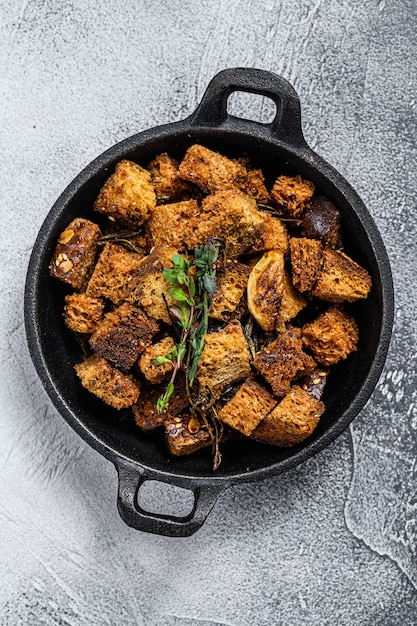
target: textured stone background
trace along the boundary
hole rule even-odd
[[[212,0],[129,0],[100,3],[90,0],[0,2],[1,115],[0,120],[1,229],[0,446],[0,622],[2,626],[33,625],[215,626],[289,625],[417,625],[417,501],[416,302],[416,108],[417,6],[413,0],[353,2],[349,0]],[[35,235],[55,199],[81,168],[110,145],[139,130],[184,117],[194,109],[209,79],[221,68],[251,65],[272,70],[292,81],[302,100],[304,133],[311,146],[343,173],[363,197],[385,238],[392,263],[396,288],[396,325],[389,357],[376,393],[349,430],[319,456],[283,476],[229,490],[219,500],[203,528],[190,539],[172,539],[139,533],[125,526],[115,510],[116,480],[115,469],[74,434],[50,404],[27,353],[22,315],[22,296],[27,264]],[[232,110],[257,118],[268,114],[268,102],[236,98]],[[164,502],[165,491],[155,493]]]

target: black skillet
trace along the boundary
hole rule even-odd
[[[201,527],[219,495],[230,486],[278,474],[295,466],[320,451],[342,433],[368,400],[382,371],[392,331],[393,315],[393,288],[389,260],[382,240],[373,220],[359,197],[346,180],[307,145],[302,134],[300,104],[297,94],[288,82],[275,74],[263,70],[235,68],[222,71],[211,81],[196,111],[185,120],[150,129],[135,135],[110,148],[86,167],[65,190],[45,219],[34,246],[28,269],[25,296],[25,319],[28,344],[34,364],[49,396],[60,413],[81,437],[116,466],[119,478],[118,509],[124,521],[136,529],[168,536],[189,536]],[[63,298],[67,289],[49,276],[48,265],[59,234],[74,217],[81,216],[97,220],[91,208],[99,190],[120,159],[128,158],[144,166],[161,151],[181,159],[187,147],[196,141],[233,158],[248,153],[253,165],[261,168],[270,182],[280,173],[299,174],[314,182],[319,190],[333,201],[341,210],[345,251],[372,273],[373,285],[369,298],[353,306],[361,334],[360,350],[334,369],[324,397],[326,411],[313,435],[301,445],[287,449],[268,446],[241,439],[225,445],[222,464],[216,472],[212,472],[210,456],[204,453],[177,459],[168,458],[162,434],[143,435],[116,412],[82,389],[73,371],[73,365],[81,360],[80,350],[64,326],[62,319]],[[194,509],[185,517],[159,515],[140,509],[137,499],[139,489],[145,480],[157,480],[191,490],[194,494]],[[271,98],[277,107],[272,123],[264,124],[232,116],[227,113],[228,96],[236,91],[258,94]]]

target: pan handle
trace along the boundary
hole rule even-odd
[[[189,536],[196,532],[203,524],[220,494],[228,485],[218,485],[211,483],[196,483],[191,480],[180,477],[176,479],[171,475],[166,479],[158,472],[153,473],[152,471],[119,460],[115,465],[117,470],[119,483],[117,504],[120,516],[128,526],[146,532],[173,537],[184,537]],[[190,514],[180,517],[151,513],[141,508],[138,503],[138,491],[146,480],[155,480],[163,482],[193,491],[194,497],[194,507]]]
[[[277,109],[276,114],[272,122],[267,124],[258,124],[266,129],[270,135],[274,135],[280,140],[291,140],[291,144],[305,145],[305,141],[302,133],[300,100],[292,85],[285,79],[269,71],[251,68],[230,68],[219,72],[210,82],[195,112],[190,116],[189,120],[192,125],[197,125],[213,127],[219,126],[228,121],[248,123],[246,120],[229,115],[227,111],[227,101],[232,92],[241,91],[265,96],[273,100]]]

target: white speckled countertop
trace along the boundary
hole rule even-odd
[[[101,626],[216,626],[417,625],[417,453],[416,208],[417,5],[411,0],[355,2],[348,0],[244,0],[130,0],[99,3],[92,0],[27,0],[0,3],[0,102],[1,248],[0,423],[1,497],[0,520],[0,625]],[[80,439],[53,408],[37,376],[27,351],[23,321],[23,289],[30,252],[39,227],[59,193],[88,162],[114,143],[145,128],[180,119],[193,111],[211,77],[220,69],[236,66],[257,67],[274,71],[291,81],[301,97],[304,133],[309,144],[343,174],[362,196],[383,235],[392,263],[396,292],[396,318],[392,344],[383,375],[371,400],[346,433],[318,456],[284,475],[228,490],[221,496],[202,529],[188,539],[173,539],[146,534],[127,528],[116,511],[117,482],[114,467]],[[235,112],[254,118],[264,115],[268,105],[248,99],[235,102]],[[163,488],[155,496],[169,499]]]

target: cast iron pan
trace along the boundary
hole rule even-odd
[[[284,472],[320,451],[342,433],[368,400],[383,368],[392,330],[393,314],[393,290],[391,273],[387,254],[374,222],[361,200],[346,180],[307,145],[302,134],[299,98],[291,85],[281,77],[263,70],[237,68],[222,71],[211,81],[196,111],[185,120],[151,129],[133,136],[112,147],[89,164],[64,191],[46,218],[34,246],[28,269],[25,296],[25,320],[29,349],[37,371],[51,399],[60,413],[81,437],[116,466],[119,478],[118,507],[121,516],[128,525],[144,531],[171,536],[187,536],[193,534],[203,523],[219,495],[231,485],[252,481]],[[270,184],[279,173],[300,174],[310,180],[341,209],[345,250],[372,273],[373,287],[368,299],[354,305],[354,313],[360,326],[361,348],[345,362],[335,367],[328,383],[324,399],[327,409],[313,435],[300,446],[284,449],[243,440],[224,445],[222,464],[216,472],[212,472],[210,456],[203,452],[189,457],[174,459],[168,457],[161,434],[142,434],[127,420],[121,420],[119,414],[81,388],[72,366],[81,360],[80,349],[64,326],[62,319],[63,298],[68,289],[49,276],[48,265],[59,234],[73,218],[80,216],[99,221],[91,209],[99,190],[120,159],[127,158],[145,166],[159,153],[166,152],[180,159],[188,146],[198,142],[231,157],[249,155],[254,166],[262,168]],[[157,480],[191,490],[194,494],[194,509],[185,517],[159,515],[142,510],[137,503],[138,490],[145,480]],[[230,116],[227,111],[228,98],[234,90],[263,95],[273,100],[277,111],[272,123],[264,124]]]

